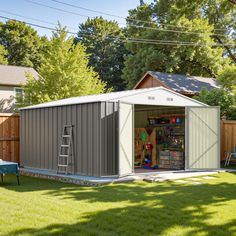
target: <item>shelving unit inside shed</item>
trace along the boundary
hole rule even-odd
[[[156,169],[164,169],[177,170],[184,169],[184,165],[185,147],[184,143],[185,139],[185,111],[183,108],[169,107],[155,107],[151,106],[147,107],[137,106],[135,112],[136,110],[135,127],[135,167],[137,167],[151,170]]]

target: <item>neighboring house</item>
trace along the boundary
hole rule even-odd
[[[27,73],[31,73],[31,74],[36,77],[40,76],[38,74],[33,68],[16,66],[6,65],[0,65],[0,112],[13,112],[16,107],[16,100],[15,98],[19,96],[23,96],[24,93],[22,88],[21,87],[26,81],[27,80],[26,75]]]
[[[192,97],[199,94],[199,93],[202,89],[204,87],[209,90],[211,90],[215,88],[219,88],[220,86],[216,79],[214,78],[210,78],[195,76],[191,76],[176,74],[165,73],[159,72],[149,71],[145,73],[145,74],[134,87],[134,89],[149,88],[154,87],[158,87],[162,86],[189,97]]]

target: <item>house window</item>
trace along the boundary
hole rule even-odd
[[[18,88],[14,88],[14,93],[15,103],[17,104],[22,102],[24,97],[24,92],[23,88],[17,87]]]

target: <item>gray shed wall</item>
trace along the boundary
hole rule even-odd
[[[101,105],[101,152],[102,160],[104,164],[100,167],[102,167],[102,175],[117,175],[118,173],[118,119],[118,103],[116,102],[102,102]]]
[[[116,132],[117,112],[114,112],[118,106],[114,103],[90,103],[88,104],[84,104],[45,108],[24,110],[21,111],[21,164],[26,167],[53,170],[57,170],[57,161],[58,153],[61,142],[61,138],[63,125],[74,125],[73,133],[74,141],[75,165],[75,172],[78,174],[94,176],[98,176],[113,175],[117,174],[118,167],[116,165],[117,161],[116,146]]]

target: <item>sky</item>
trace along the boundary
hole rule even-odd
[[[69,30],[73,32],[77,32],[78,25],[86,21],[87,16],[92,17],[99,16],[102,14],[91,12],[73,7],[69,6],[66,6],[52,0],[1,0],[0,9],[0,16],[2,16],[11,18],[27,22],[45,26],[54,28],[58,21],[64,26],[70,27]],[[128,10],[135,8],[139,5],[139,0],[58,0],[61,2],[74,5],[81,7],[104,12],[109,14],[116,15],[124,17],[128,16]],[[101,15],[105,18],[109,20],[115,20],[119,23],[121,27],[125,25],[125,19],[123,19],[111,16]],[[36,29],[41,36],[46,35],[49,37],[51,36],[51,30],[43,29],[36,27],[32,27]],[[67,11],[73,12],[76,14],[62,12],[57,10],[34,4],[31,2],[47,5],[51,7],[58,8]],[[41,21],[35,21],[37,20],[22,18],[25,17],[34,18]],[[152,0],[147,0],[144,2],[150,3]],[[0,21],[5,21],[4,19],[0,18]],[[84,16],[75,15],[77,14],[83,15]],[[51,24],[45,23],[47,22]]]

